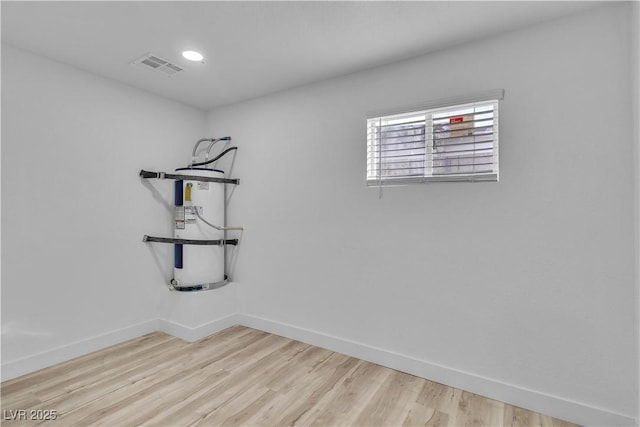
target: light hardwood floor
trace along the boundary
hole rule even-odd
[[[215,425],[276,426],[290,425],[417,426],[515,426],[566,427],[572,424],[324,349],[245,327],[236,326],[194,343],[189,343],[163,333],[154,333],[3,383],[1,387],[2,425],[115,426],[151,425],[160,426],[211,426]],[[46,421],[29,419],[46,415],[48,410],[56,410],[57,419]],[[18,410],[24,410],[25,420],[10,420],[24,415]]]

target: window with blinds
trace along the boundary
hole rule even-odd
[[[403,184],[413,182],[444,181],[498,181],[498,100],[484,101],[371,118],[367,122],[367,184],[373,186]]]

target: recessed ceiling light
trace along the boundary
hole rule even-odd
[[[182,52],[183,57],[191,61],[203,61],[203,56],[201,53],[194,51],[186,51]]]

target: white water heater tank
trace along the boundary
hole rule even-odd
[[[203,219],[212,224],[223,227],[225,223],[224,212],[225,198],[224,183],[219,183],[184,179],[176,181],[175,190],[175,238],[179,239],[200,240],[224,240],[224,232],[214,228],[199,219],[196,211]],[[224,245],[184,244],[175,244],[174,278],[177,285],[181,287],[219,284],[225,280],[224,273]],[[177,174],[198,177],[207,177],[224,178],[224,173],[218,170],[201,168],[183,168],[175,170]]]

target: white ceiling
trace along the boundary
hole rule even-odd
[[[475,39],[523,27],[597,6],[602,2],[435,2],[239,2],[183,1],[161,2],[144,1],[120,2],[18,2],[2,1],[2,41],[9,44],[204,110],[404,59]],[[132,61],[148,51],[184,67],[185,71],[171,78],[129,65]],[[188,49],[201,51],[205,56],[205,63],[190,63],[181,57],[181,52]]]

